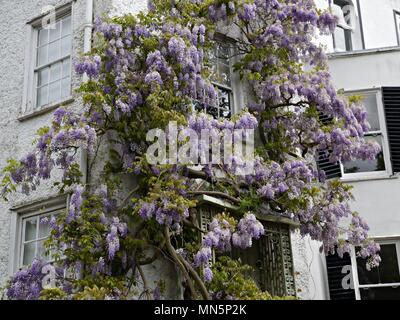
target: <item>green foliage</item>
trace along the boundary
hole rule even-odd
[[[40,298],[40,300],[64,300],[68,298],[68,296],[66,292],[59,288],[53,288],[49,289],[46,289],[42,290]]]
[[[74,300],[106,300],[110,293],[110,291],[105,288],[101,287],[100,288],[96,285],[92,286],[94,287],[84,287],[84,290],[78,293],[74,296]]]
[[[20,167],[21,166],[20,162],[14,159],[9,159],[7,162],[7,166],[4,167],[2,171],[3,178],[2,179],[0,186],[2,188],[3,192],[2,191],[2,196],[5,201],[8,201],[8,194],[12,193],[16,191],[16,185],[11,178],[11,174],[16,172]]]
[[[249,276],[249,272],[253,269],[250,266],[244,265],[238,260],[234,260],[226,256],[221,256],[215,264],[211,268],[214,275],[213,280],[208,285],[209,290],[214,293],[214,295],[218,294],[222,298],[229,296],[239,300],[277,300],[296,299],[293,297],[273,297],[267,292],[261,291],[253,279]]]

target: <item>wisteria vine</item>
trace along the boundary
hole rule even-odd
[[[215,297],[244,298],[239,292],[226,292],[226,288],[218,287],[219,264],[211,264],[213,252],[229,252],[233,247],[245,249],[265,233],[264,226],[256,216],[262,206],[299,224],[301,234],[322,242],[325,253],[336,252],[342,255],[354,245],[360,247],[359,255],[372,267],[379,264],[379,246],[367,238],[368,226],[358,214],[351,211],[348,203],[351,198],[350,187],[339,181],[325,181],[325,175],[315,167],[315,155],[327,149],[330,162],[373,159],[380,150],[376,144],[368,143],[363,138],[369,127],[365,110],[357,100],[350,101],[338,94],[332,84],[323,47],[314,42],[316,36],[333,32],[337,21],[329,12],[317,9],[313,0],[195,0],[175,1],[149,0],[148,12],[105,20],[97,19],[95,25],[97,44],[90,55],[83,57],[75,65],[76,74],[90,78],[78,89],[86,108],[78,114],[62,107],[55,112],[51,125],[39,130],[35,149],[20,160],[10,160],[3,172],[2,193],[5,198],[19,187],[25,194],[36,190],[42,180],[50,179],[55,168],[63,173],[57,184],[61,192],[72,192],[67,212],[48,222],[53,230],[47,246],[59,268],[70,275],[58,280],[64,284],[51,289],[41,286],[43,261],[35,260],[31,267],[20,271],[11,279],[7,294],[10,299],[129,299],[145,297],[159,298],[165,286],[162,281],[150,285],[142,267],[160,259],[172,261],[184,279],[185,297],[209,299]],[[171,120],[181,127],[199,132],[208,129],[214,139],[221,139],[221,130],[257,129],[259,140],[254,173],[243,176],[233,174],[247,160],[237,157],[231,162],[197,168],[180,164],[150,165],[146,159],[146,134],[150,129],[166,127]],[[191,112],[194,102],[207,109],[217,104],[218,94],[214,83],[211,53],[218,42],[233,31],[235,43],[235,70],[248,92],[248,102],[243,112],[228,119],[215,119],[205,113]],[[197,195],[210,194],[240,208],[235,215],[225,211],[214,217],[206,230],[201,230],[196,217]],[[87,150],[91,164],[102,160],[103,170],[83,185],[77,154],[80,149]],[[96,155],[105,136],[109,153],[108,159],[99,159]],[[132,189],[122,182],[124,176],[135,182]],[[342,223],[347,219],[351,220],[346,228]],[[133,288],[144,289],[140,295]],[[201,144],[200,152],[207,152]]]

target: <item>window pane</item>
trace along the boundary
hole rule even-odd
[[[383,151],[381,151],[374,160],[366,160],[368,161],[359,160],[347,162],[343,164],[345,174],[357,173],[368,172],[386,171],[384,158]],[[379,143],[382,148],[382,136],[378,135],[379,136],[368,136],[364,138],[368,142],[375,142]]]
[[[46,84],[48,84],[49,80],[49,68],[47,68],[40,70],[38,73],[38,86],[42,86]]]
[[[379,267],[373,268],[370,272],[366,268],[366,260],[359,258],[357,259],[357,263],[359,282],[361,285],[372,284],[396,283],[400,282],[400,275],[399,270],[397,253],[395,244],[390,244],[386,245],[381,245],[381,249],[380,254],[382,261]]]
[[[71,76],[70,75],[70,70],[71,72],[70,65],[70,60],[69,58],[64,60],[63,59],[62,75],[63,78]]]
[[[48,61],[49,62],[51,62],[59,58],[60,56],[60,40],[54,42],[49,44]]]
[[[69,78],[65,78],[62,80],[61,89],[61,97],[64,98],[69,96],[70,94],[71,88],[70,82],[70,78],[68,77]]]
[[[25,220],[25,235],[24,237],[25,241],[29,241],[34,240],[37,238],[37,219],[35,218],[29,220]]]
[[[49,31],[50,29],[50,42],[54,41],[60,38],[61,32],[61,23],[59,20],[55,25],[51,25]]]
[[[229,66],[224,64],[220,64],[218,67],[219,69],[217,82],[226,86],[230,87],[231,85],[230,67]]]
[[[61,36],[63,37],[67,35],[71,34],[71,16],[68,16],[62,20],[62,32]]]
[[[230,52],[230,45],[221,43],[217,45],[217,57],[223,61],[224,63],[229,64]]]
[[[247,265],[251,267],[251,270],[249,270],[247,275],[251,277],[256,283],[259,288],[266,291],[266,283],[263,282],[262,272],[263,272],[262,268],[263,264],[263,258],[260,253],[261,253],[260,247],[263,243],[259,240],[255,240],[250,248],[244,249],[233,248],[229,255],[232,259],[241,261],[243,265]]]
[[[207,114],[208,114],[214,117],[214,118],[218,118],[219,116],[219,112],[218,108],[214,107],[207,107],[207,111],[206,109]]]
[[[344,52],[346,51],[346,43],[345,30],[341,28],[337,27],[334,32],[335,47],[335,51]]]
[[[31,264],[31,263],[35,257],[35,252],[36,242],[32,242],[24,245],[23,261],[23,265],[25,266]]]
[[[213,81],[218,83],[229,87],[231,84],[230,55],[231,49],[229,45],[219,43],[214,51],[210,54],[209,58],[210,58],[212,77]]]
[[[377,99],[376,94],[368,94],[364,96],[364,98],[363,103],[365,108],[368,113],[368,120],[371,126],[370,132],[371,131],[378,131],[380,130],[379,117],[378,112]]]
[[[361,300],[400,300],[400,287],[382,287],[378,288],[374,288],[360,289]]]
[[[48,103],[48,87],[47,85],[43,87],[42,87],[37,90],[37,106],[39,107],[44,105]]]
[[[49,87],[49,103],[55,102],[60,100],[61,88],[60,89],[61,81],[57,81],[55,82],[50,84]]]
[[[38,246],[37,257],[43,259],[47,261],[49,261],[49,256],[50,255],[46,254],[46,249],[44,245],[44,242],[47,240],[42,240],[37,243]]]
[[[61,40],[61,55],[64,56],[69,55],[71,52],[71,36],[67,36]]]
[[[39,38],[38,45],[40,46],[48,43],[48,29],[40,29],[39,32]]]
[[[48,55],[47,57],[48,52],[48,48],[49,47],[46,46],[38,48],[38,54],[37,61],[37,65],[40,66],[47,63],[48,59]]]
[[[234,259],[240,259],[242,263],[248,265],[253,268],[249,273],[261,290],[266,291],[275,296],[280,296],[291,295],[292,291],[294,294],[293,279],[293,262],[291,257],[290,236],[290,231],[287,225],[268,223],[264,223],[266,233],[258,240],[253,240],[253,247],[243,250],[234,249],[228,254]]]
[[[39,225],[39,238],[45,238],[49,236],[51,232],[51,228],[48,222],[46,223],[41,222]],[[46,217],[49,219],[52,217],[48,216]],[[44,216],[40,218],[41,219],[45,218],[44,217]]]
[[[61,63],[56,63],[58,64],[53,64],[50,69],[50,82],[52,82],[61,78]]]
[[[231,92],[227,90],[220,88],[218,90],[219,106],[220,112],[219,117],[229,118],[231,115],[232,108],[231,107]]]

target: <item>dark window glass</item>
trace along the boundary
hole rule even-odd
[[[384,171],[386,170],[384,158],[383,151],[381,151],[374,160],[364,160],[366,161],[360,160],[350,161],[343,164],[345,174],[358,173],[373,172]],[[366,136],[365,139],[368,142],[376,142],[380,145],[382,150],[382,138],[381,134],[376,136]]]
[[[211,66],[210,67],[211,75],[210,77],[216,89],[218,97],[216,105],[210,106],[206,106],[198,100],[194,102],[195,109],[198,111],[204,111],[216,118],[230,118],[232,114],[233,100],[233,94],[231,78],[231,60],[232,44],[218,43],[215,49],[209,57]]]
[[[360,258],[357,259],[358,276],[360,285],[376,284],[399,283],[400,281],[400,277],[398,261],[397,253],[395,244],[389,244],[385,245],[381,245],[381,249],[380,254],[382,261],[379,267],[373,268],[370,272],[366,268],[366,262],[364,259]]]
[[[229,119],[231,116],[232,111],[231,108],[231,100],[232,92],[229,90],[220,87],[216,87],[218,95],[218,105],[216,106],[209,106],[205,107],[202,103],[198,102],[195,102],[195,107],[197,111],[202,111],[204,110],[215,118],[225,118]]]
[[[272,223],[264,223],[266,234],[258,240],[254,240],[252,247],[245,250],[234,248],[230,254],[233,259],[240,259],[242,263],[251,266],[253,270],[250,274],[261,290],[269,292],[272,296],[296,296],[295,292],[292,257],[290,238],[290,231],[287,225]]]
[[[366,288],[360,289],[361,300],[400,300],[400,287],[381,287],[377,288]]]

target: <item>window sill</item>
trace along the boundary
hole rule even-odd
[[[61,106],[71,104],[75,99],[71,96],[68,97],[58,102],[46,105],[37,110],[33,111],[28,111],[20,115],[17,119],[18,121],[22,122],[28,120],[37,116],[42,115],[48,113],[57,108]]]
[[[61,195],[52,195],[44,197],[39,198],[31,201],[18,203],[10,208],[10,212],[15,212],[19,214],[28,214],[34,212],[42,211],[46,208],[50,208],[52,211],[57,210],[61,208],[66,208],[69,192]]]
[[[384,172],[379,174],[373,175],[365,175],[361,174],[358,176],[352,176],[344,177],[340,178],[340,181],[347,183],[351,183],[367,181],[382,180],[390,180],[397,179],[400,177],[397,175],[392,175],[388,173]]]
[[[396,52],[400,51],[400,46],[393,46],[389,47],[386,47],[370,49],[356,50],[352,51],[334,52],[328,53],[328,58],[331,59],[343,58],[357,56],[367,55],[372,54],[385,53],[392,52]]]

